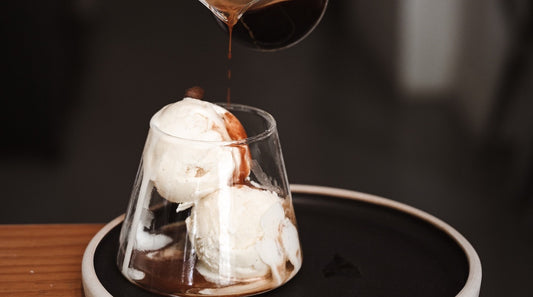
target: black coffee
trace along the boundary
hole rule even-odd
[[[329,0],[287,0],[261,7],[251,7],[240,19],[234,26],[232,35],[233,39],[259,50],[272,50],[281,49],[292,45],[297,42],[311,32],[321,19],[328,1]],[[228,26],[223,22],[217,19],[218,24],[228,32]]]

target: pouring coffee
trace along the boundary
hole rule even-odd
[[[254,49],[269,51],[284,49],[297,43],[310,34],[320,21],[324,14],[329,0],[199,0],[211,10],[216,17],[217,23],[225,30],[232,34],[234,39]]]

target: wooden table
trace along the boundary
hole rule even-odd
[[[81,282],[81,262],[85,248],[93,236],[102,228],[104,224],[56,224],[52,225],[0,225],[0,297],[34,296],[73,297],[84,296]]]

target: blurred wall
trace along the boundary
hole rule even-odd
[[[481,137],[487,134],[489,118],[494,109],[498,94],[498,90],[503,82],[502,70],[507,59],[509,43],[510,41],[508,29],[503,18],[501,0],[482,0],[466,1],[462,0],[460,6],[461,10],[460,37],[460,54],[457,58],[457,68],[455,72],[454,88],[457,94],[454,101],[462,117],[473,134]]]
[[[459,116],[463,118],[468,130],[474,135],[484,135],[494,103],[496,91],[501,81],[501,70],[506,57],[509,40],[506,24],[503,19],[500,0],[436,0],[368,1],[356,0],[349,3],[349,7],[345,11],[345,16],[350,19],[353,32],[369,51],[384,75],[397,87],[400,97],[413,103],[431,100],[441,100],[455,106]]]

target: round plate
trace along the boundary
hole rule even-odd
[[[468,241],[454,229],[442,221],[424,212],[403,204],[375,196],[347,190],[314,186],[292,185],[293,200],[304,258],[302,270],[288,283],[261,296],[340,296],[377,297],[388,296],[478,297],[481,283],[481,264],[478,256]],[[107,224],[91,241],[85,252],[82,263],[82,279],[86,297],[157,296],[132,284],[123,277],[116,265],[116,257],[121,224],[123,220],[122,216]]]

